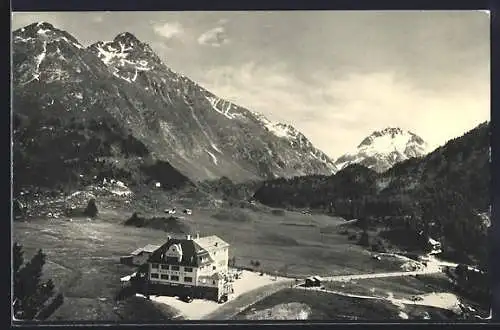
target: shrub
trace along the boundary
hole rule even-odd
[[[351,233],[353,234],[349,234],[348,239],[348,240],[353,241],[357,239],[358,237],[359,236],[355,233]]]
[[[285,215],[285,211],[281,209],[275,209],[271,211],[272,214],[276,216],[283,216]]]

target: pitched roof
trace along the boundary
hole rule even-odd
[[[209,258],[208,250],[207,251],[197,244],[193,240],[172,238],[160,247],[154,251],[150,257],[149,256],[148,262],[159,263],[164,263],[164,255],[167,250],[174,244],[180,245],[182,252],[182,257],[180,261],[174,259],[168,264],[175,265],[193,267],[198,267],[201,263],[198,257],[205,256]]]
[[[212,236],[208,236],[195,239],[194,241],[200,246],[204,249],[208,251],[214,249],[214,248],[227,247],[229,246],[229,244],[216,235],[210,235]]]
[[[143,252],[143,248],[139,248],[130,253],[130,255],[131,255],[135,256],[141,254],[139,253]]]
[[[162,246],[160,245],[155,245],[149,244],[144,247],[143,246],[143,251],[151,253],[155,251],[156,250]]]
[[[139,248],[137,249],[132,252],[131,251],[131,255],[138,255],[142,252],[146,252],[151,253],[158,249],[162,245],[155,245],[149,244],[141,248]]]

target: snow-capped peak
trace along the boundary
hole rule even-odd
[[[380,131],[376,131],[366,138],[358,145],[358,149],[369,149],[376,152],[389,153],[396,151],[400,153],[404,153],[408,146],[417,145],[424,153],[427,148],[426,142],[421,138],[415,134],[409,131],[404,131],[400,128],[394,128],[386,128]]]
[[[17,43],[28,43],[43,42],[44,44],[52,42],[65,42],[74,47],[80,49],[84,48],[75,38],[66,32],[55,28],[52,24],[45,22],[37,22],[39,23],[34,23],[27,26],[14,31],[13,34],[13,41]]]
[[[430,151],[427,143],[417,135],[409,131],[404,130],[400,128],[390,127],[374,132],[360,143],[355,151],[341,156],[336,162],[337,168],[344,168],[354,163],[359,163],[380,172],[385,171],[397,163],[415,157],[420,157],[426,154]]]
[[[136,81],[139,72],[152,70],[162,62],[159,59],[148,45],[140,41],[132,34],[128,32],[123,32],[118,35],[111,41],[100,41],[93,44],[88,47],[89,50],[100,58],[110,69],[114,76],[131,83]]]

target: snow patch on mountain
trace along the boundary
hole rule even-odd
[[[100,41],[88,47],[93,53],[99,57],[103,63],[114,69],[113,75],[130,83],[136,81],[138,71],[149,71],[153,69],[153,66],[146,60],[137,57],[135,53],[141,53],[140,47],[149,49],[147,45],[142,44],[131,35],[123,33],[116,37],[113,41]],[[133,75],[128,77],[117,74],[118,67],[123,69],[125,68],[132,71]]]
[[[272,133],[279,137],[292,139],[296,137],[297,136],[297,132],[292,128],[288,125],[280,123],[270,123],[265,125],[268,130]]]
[[[213,163],[217,165],[218,163],[218,161],[215,155],[209,151],[208,150],[204,150],[211,156]]]
[[[251,112],[261,124],[270,132],[276,136],[281,138],[285,138],[292,139],[296,138],[299,133],[290,125],[282,123],[276,122],[272,122],[268,119],[262,114],[257,112]]]
[[[232,105],[231,103],[217,97],[213,96],[205,96],[206,98],[209,102],[212,108],[217,112],[224,115],[226,118],[230,119],[234,119],[235,117],[234,115],[230,113],[231,107],[232,109]]]
[[[43,50],[36,58],[36,66],[35,71],[33,75],[37,77],[36,78],[38,81],[40,74],[40,66],[42,62],[45,58],[47,53],[47,45],[44,41],[43,46]]]

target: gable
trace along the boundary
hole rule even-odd
[[[209,253],[202,249],[192,240],[182,239],[170,239],[158,249],[149,257],[148,262],[155,263],[167,263],[171,265],[175,265],[193,267],[198,267],[199,263],[198,256]]]

